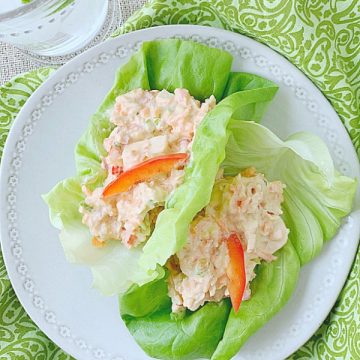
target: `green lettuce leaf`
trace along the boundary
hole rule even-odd
[[[101,112],[108,110],[114,103],[117,96],[131,91],[132,89],[141,88],[145,90],[156,89],[160,90],[165,89],[172,92],[177,88],[184,88],[188,89],[191,95],[201,101],[213,95],[214,95],[218,101],[222,99],[228,82],[232,61],[232,57],[229,53],[215,48],[211,48],[194,42],[172,39],[144,42],[140,50],[125,64],[118,70],[113,88],[109,92],[99,110]]]
[[[49,212],[50,220],[53,226],[60,230],[72,222],[77,222],[81,223],[81,215],[79,212],[79,204],[84,200],[84,196],[81,190],[80,179],[78,178],[69,178],[59,183],[47,194],[42,196],[43,200],[46,202],[49,208]]]
[[[188,311],[182,315],[174,316],[171,312],[171,301],[167,293],[167,280],[163,278],[139,287],[134,285],[119,301],[120,309],[123,319],[132,335],[147,354],[156,358],[185,360],[189,359],[210,358],[223,334],[230,310],[230,303],[227,299],[219,303],[208,303],[196,312]]]
[[[69,261],[90,266],[93,274],[94,281],[93,285],[106,295],[110,295],[125,291],[133,283],[143,284],[164,275],[164,271],[157,263],[156,253],[158,249],[154,248],[155,254],[147,250],[145,256],[149,256],[154,262],[148,261],[153,271],[149,272],[145,260],[145,268],[138,265],[140,257],[144,257],[141,247],[130,251],[117,240],[102,249],[93,248],[90,234],[81,221],[81,216],[78,211],[79,205],[85,199],[80,188],[84,183],[90,190],[102,184],[106,175],[101,166],[101,157],[105,155],[103,140],[108,137],[113,128],[109,120],[109,113],[118,95],[126,93],[135,88],[167,90],[171,91],[179,87],[184,87],[199,100],[203,100],[213,94],[219,100],[238,91],[221,106],[225,113],[217,110],[204,121],[202,134],[208,133],[206,143],[210,143],[212,134],[217,133],[221,136],[220,143],[223,149],[226,142],[225,126],[236,108],[248,120],[258,121],[263,113],[264,105],[271,100],[277,89],[273,83],[258,76],[240,73],[230,73],[232,58],[227,52],[192,42],[172,39],[147,42],[143,43],[141,49],[125,64],[118,70],[114,84],[96,114],[92,117],[88,128],[80,139],[75,150],[75,158],[77,173],[74,178],[64,180],[54,187],[44,198],[49,207],[50,219],[54,226],[61,230],[60,239],[66,256]],[[173,254],[173,249],[178,249],[185,239],[184,234],[191,219],[190,217],[179,217],[177,225],[167,232],[170,246],[161,251],[163,260]],[[183,188],[179,194],[174,196],[171,204],[175,205],[182,193],[196,193],[196,183],[190,182],[188,188]],[[224,155],[219,154],[219,159],[211,163],[213,178]],[[202,176],[198,168],[199,156],[195,156],[195,161],[192,166],[200,180]],[[202,143],[198,141],[197,150],[201,150]],[[177,226],[182,231],[179,239]],[[181,210],[181,201],[175,208]],[[211,192],[211,186],[211,179],[207,191]],[[155,237],[152,244],[159,240]],[[206,204],[205,197],[201,203]],[[201,155],[204,162],[207,158]]]

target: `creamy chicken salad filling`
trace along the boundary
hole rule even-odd
[[[215,107],[216,102],[213,96],[201,103],[193,98],[186,89],[177,89],[173,92],[137,89],[117,97],[110,119],[115,126],[109,137],[103,142],[107,154],[102,160],[102,165],[108,175],[103,186],[92,191],[83,185],[84,203],[80,207],[83,223],[87,225],[93,237],[94,246],[104,246],[108,240],[118,240],[130,248],[146,242],[151,234],[157,217],[170,193],[182,182],[186,160],[180,161],[167,172],[159,172],[143,181],[137,181],[126,191],[122,191],[111,196],[104,196],[104,191],[123,175],[132,171],[150,159],[173,154],[190,154],[192,143],[197,127],[208,112]],[[271,261],[275,259],[274,253],[286,244],[289,232],[281,217],[284,185],[279,181],[269,181],[254,169],[250,167],[234,177],[224,177],[220,170],[214,186],[211,201],[196,217],[190,225],[188,241],[183,249],[169,259],[166,265],[169,270],[168,287],[174,313],[187,309],[194,311],[208,301],[218,302],[229,295],[229,277],[227,271],[230,260],[229,249],[226,240],[231,234],[236,234],[243,250],[245,286],[241,299],[248,300],[251,294],[250,283],[256,275],[255,268],[262,260]]]
[[[275,259],[274,253],[286,244],[289,232],[281,217],[281,207],[284,185],[279,181],[268,182],[262,174],[256,173],[255,169],[247,169],[243,173],[231,178],[221,178],[216,181],[210,203],[191,223],[188,241],[182,250],[170,259],[167,265],[170,270],[169,283],[169,294],[172,300],[172,309],[174,313],[186,308],[194,311],[208,301],[218,301],[229,296],[228,285],[229,280],[226,271],[229,261],[229,255],[226,240],[231,233],[236,233],[240,239],[244,252],[246,283],[243,299],[247,300],[251,296],[250,283],[255,277],[255,268],[262,260],[271,261]]]
[[[176,153],[190,153],[193,139],[197,127],[204,117],[217,104],[213,95],[202,103],[193,98],[186,89],[176,89],[173,94],[165,90],[159,91],[137,89],[117,97],[110,119],[115,126],[109,137],[104,142],[104,147],[108,155],[102,159],[102,165],[108,175],[103,186],[91,191],[84,185],[83,190],[85,197],[84,204],[80,207],[80,211],[83,215],[82,222],[87,225],[97,244],[101,244],[108,240],[121,240],[127,247],[132,247],[144,242],[149,236],[157,214],[172,191],[181,183],[184,173],[182,162],[170,172],[157,174],[148,181],[137,183],[130,190],[108,198],[102,196],[104,188],[121,174],[138,164],[155,156]]]

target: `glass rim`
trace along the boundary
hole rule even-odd
[[[25,4],[24,3],[21,7],[10,10],[4,13],[0,13],[0,21],[5,20],[7,20],[15,18],[15,17],[24,15],[36,8],[39,5],[50,1],[52,0],[34,0],[29,3]]]

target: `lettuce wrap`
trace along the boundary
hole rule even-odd
[[[144,350],[153,357],[168,359],[195,359],[200,358],[229,359],[237,353],[245,341],[285,305],[295,288],[301,265],[307,263],[319,253],[324,242],[330,239],[341,225],[341,219],[351,211],[352,203],[357,187],[356,180],[340,175],[335,169],[328,150],[320,137],[304,132],[292,135],[286,141],[282,141],[268,129],[256,123],[232,118],[227,127],[226,157],[220,166],[224,169],[225,175],[232,176],[253,165],[270,180],[280,180],[286,185],[283,206],[285,223],[290,230],[288,243],[276,253],[277,259],[270,263],[262,262],[257,269],[257,276],[251,283],[252,297],[241,304],[239,311],[235,314],[228,299],[217,303],[208,303],[195,312],[187,311],[182,318],[175,318],[171,312],[171,302],[167,295],[166,277],[140,287],[134,286],[124,295],[119,298],[120,312],[130,331]],[[207,186],[201,188],[201,192],[211,195],[212,185],[208,178]],[[150,303],[148,294],[156,292],[157,296]],[[204,168],[211,165],[205,163]]]
[[[210,196],[198,190],[207,183],[202,163],[212,164],[205,170],[211,178],[214,177],[225,155],[225,147],[227,139],[226,126],[232,116],[253,121],[259,121],[265,110],[266,106],[276,94],[277,86],[272,82],[255,75],[231,72],[232,56],[227,52],[189,41],[170,39],[156,41],[144,42],[138,52],[118,70],[114,85],[92,118],[89,127],[83,135],[75,148],[76,176],[62,181],[43,197],[49,207],[50,219],[53,225],[60,230],[60,238],[66,257],[70,262],[90,266],[93,276],[93,285],[106,295],[118,294],[128,289],[131,284],[135,283],[140,285],[165,275],[162,266],[170,255],[186,241],[187,228],[194,214],[207,204]],[[81,186],[85,184],[88,188],[93,189],[102,184],[106,176],[105,170],[101,166],[101,157],[106,154],[103,145],[104,139],[108,137],[114,126],[109,120],[109,111],[114,105],[116,97],[137,88],[148,90],[156,89],[172,91],[181,87],[186,88],[190,94],[200,101],[214,95],[219,103],[204,119],[201,124],[203,136],[195,143],[187,169],[184,184],[176,190],[158,219],[156,229],[145,246],[129,250],[122,245],[120,241],[112,241],[104,248],[95,248],[91,243],[91,236],[88,229],[81,221],[81,215],[78,210],[84,199]]]
[[[234,356],[246,340],[275,314],[287,302],[295,288],[301,266],[318,254],[324,242],[332,237],[338,229],[342,217],[349,213],[356,188],[356,182],[336,172],[326,146],[317,136],[304,133],[295,134],[284,142],[258,123],[277,91],[277,86],[272,82],[252,74],[231,72],[232,56],[227,52],[188,41],[174,40],[144,42],[141,49],[119,70],[113,87],[91,120],[90,126],[76,146],[75,155],[77,175],[60,183],[44,197],[49,207],[51,223],[61,231],[60,239],[68,261],[90,266],[93,276],[93,285],[106,295],[119,294],[120,313],[129,330],[144,351],[155,358],[168,359],[195,359],[200,358],[229,359]],[[109,120],[109,110],[113,107],[116,97],[137,88],[173,91],[181,87],[185,88],[200,102],[213,94],[219,103],[205,117],[197,129],[183,183],[168,198],[164,209],[158,216],[155,228],[145,245],[129,250],[119,241],[112,241],[103,248],[92,247],[90,231],[82,224],[79,206],[84,199],[80,186],[84,184],[93,189],[103,183],[106,175],[101,166],[101,156],[106,155],[102,143],[114,127]],[[227,175],[233,175],[252,165],[270,180],[281,180],[286,186],[283,206],[285,223],[290,230],[289,240],[285,246],[276,253],[277,259],[270,263],[262,263],[257,266],[257,275],[251,284],[252,298],[243,302],[237,314],[233,311],[229,300],[225,299],[218,303],[207,303],[195,312],[187,311],[181,315],[172,315],[166,280],[168,275],[164,265],[169,257],[181,249],[187,241],[189,225],[198,212],[208,204],[218,170],[221,166]]]

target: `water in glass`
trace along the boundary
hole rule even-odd
[[[62,56],[73,52],[86,46],[97,34],[104,23],[107,13],[109,2],[108,0],[33,0],[24,6],[23,0],[6,0],[0,2],[0,41],[8,42],[15,45],[19,48],[41,55],[48,56]]]

